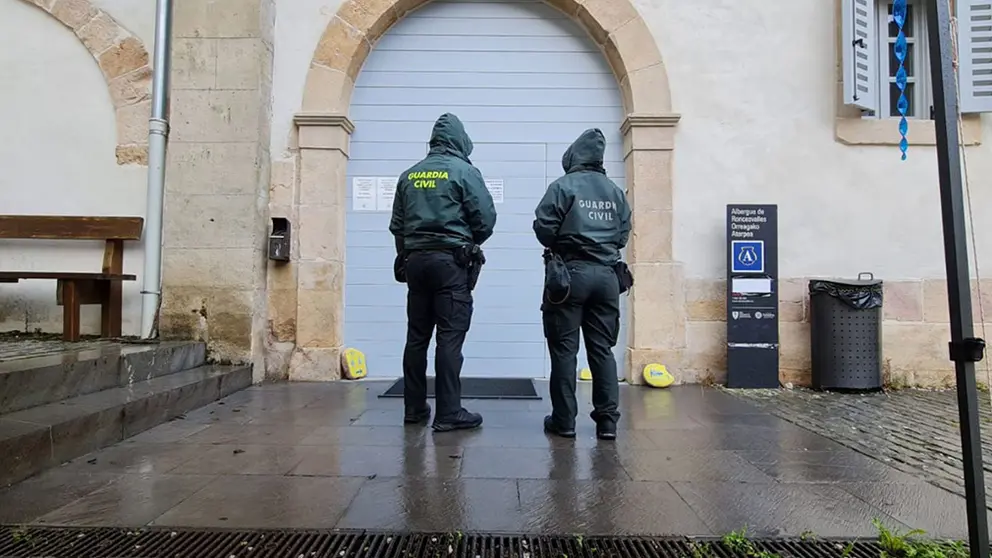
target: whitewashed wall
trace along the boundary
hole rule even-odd
[[[942,278],[944,274],[935,150],[932,146],[910,147],[907,161],[901,161],[898,146],[845,146],[834,141],[837,34],[834,1],[812,0],[769,2],[726,0],[634,0],[659,42],[670,80],[675,110],[683,115],[676,142],[674,183],[676,216],[675,257],[686,264],[689,277],[715,278],[724,276],[724,206],[728,203],[778,203],[780,215],[780,272],[782,277],[856,276],[859,271],[871,271],[884,280]],[[992,267],[992,220],[988,210],[992,197],[992,126],[985,116],[982,145],[968,150],[980,259]]]
[[[117,165],[115,154],[117,142],[115,116],[108,89],[97,63],[72,31],[41,10],[20,0],[0,0],[0,36],[5,47],[0,49],[0,147],[0,214],[107,215],[144,216],[146,167]],[[0,241],[0,270],[100,271],[104,244],[97,242]],[[55,281],[32,281],[15,284],[0,284],[0,330],[61,332],[62,310],[55,304]],[[124,284],[124,335],[138,333],[140,319],[139,281]],[[130,243],[124,257],[125,273],[141,274],[143,262],[139,244]],[[82,333],[99,333],[99,306],[82,308]],[[119,17],[122,26],[142,18]],[[133,29],[143,40],[146,29]],[[138,4],[134,2],[107,1],[111,4]]]
[[[291,144],[290,140],[294,126],[292,120],[294,114],[300,111],[306,75],[319,39],[341,4],[342,0],[276,0],[275,44],[273,66],[273,91],[270,153],[277,159],[284,156]]]
[[[722,0],[633,0],[656,37],[669,75],[675,111],[682,115],[676,142],[674,181],[676,214],[675,257],[685,263],[688,277],[715,278],[724,276],[724,207],[726,203],[777,203],[780,207],[780,269],[782,277],[825,275],[855,276],[860,271],[870,271],[887,280],[944,277],[934,147],[910,147],[908,161],[900,161],[898,147],[851,147],[834,141],[837,50],[836,6],[833,0],[796,0],[785,2]],[[288,149],[293,115],[300,108],[306,72],[317,40],[340,3],[336,0],[278,0],[277,10],[271,153],[278,158]],[[992,203],[992,123],[985,117],[984,145],[968,149],[978,228],[980,260],[992,263],[992,219],[982,219],[982,209]]]

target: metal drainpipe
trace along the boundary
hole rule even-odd
[[[163,214],[166,155],[169,130],[168,118],[169,102],[169,81],[171,52],[172,0],[157,0],[153,65],[152,107],[149,122],[148,149],[148,179],[146,207],[145,229],[143,237],[144,257],[141,334],[143,339],[150,339],[158,336],[158,313],[161,301]]]

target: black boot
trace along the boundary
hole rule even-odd
[[[617,436],[617,427],[615,422],[611,420],[602,420],[597,423],[596,432],[597,438],[601,440],[615,440]]]
[[[426,424],[430,418],[432,410],[428,404],[425,408],[421,409],[405,408],[404,423],[413,425]]]
[[[545,432],[551,434],[564,438],[576,438],[576,433],[574,428],[567,429],[558,427],[554,422],[551,415],[547,415],[544,419],[543,423]]]
[[[468,430],[477,428],[482,425],[483,419],[480,414],[470,412],[463,408],[455,414],[442,417],[436,415],[432,427],[435,432],[446,432],[458,430]]]

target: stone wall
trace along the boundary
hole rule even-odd
[[[947,303],[946,281],[941,280],[883,282],[883,374],[886,384],[891,386],[948,387],[954,385],[954,370],[947,353],[947,343],[950,338]],[[722,383],[726,377],[726,282],[694,279],[687,281],[686,293],[688,356],[678,373],[680,382]],[[808,279],[785,279],[780,282],[780,382],[807,387],[810,383],[810,337]],[[986,327],[992,329],[992,281],[986,280],[981,284],[981,295],[986,315]],[[977,280],[973,282],[974,319],[977,335],[981,336],[981,323]]]
[[[952,377],[946,354],[947,326],[932,127],[928,122],[912,123],[909,161],[901,162],[891,143],[895,122],[846,119],[836,99],[836,3],[790,3],[787,8],[703,0],[691,3],[606,0],[547,0],[584,26],[612,67],[626,107],[624,160],[635,221],[628,254],[638,283],[631,295],[627,348],[631,380],[648,362],[664,362],[685,382],[720,381],[725,374],[723,205],[738,202],[778,203],[781,207],[781,309],[782,379],[803,385],[809,378],[809,327],[805,277],[820,274],[848,276],[868,268],[887,282],[884,333],[886,373],[893,384],[942,385]],[[164,295],[159,325],[163,336],[207,340],[216,359],[255,362],[256,377],[334,380],[343,337],[344,197],[351,125],[348,115],[351,89],[366,57],[387,28],[425,0],[299,0],[280,15],[281,32],[310,38],[287,42],[294,60],[273,91],[274,0],[176,0],[170,145],[165,214]],[[60,23],[59,30],[85,47],[103,80],[106,113],[114,138],[106,152],[123,183],[143,184],[150,76],[147,32],[136,35],[114,19],[119,15],[148,24],[150,11],[105,0],[26,0],[22,6],[41,9]],[[964,127],[975,208],[987,206],[989,191],[974,179],[992,173],[992,118],[968,117]],[[277,265],[264,258],[270,216],[288,217],[293,225],[292,262]],[[91,167],[86,171],[98,198],[121,198]],[[988,260],[990,224],[977,218],[978,255]],[[20,195],[51,211],[75,198],[42,203],[37,193]],[[777,31],[756,37],[749,29],[762,24]],[[270,128],[273,116],[288,132],[275,137]],[[982,291],[992,312],[992,283]]]
[[[253,361],[257,380],[264,370],[263,355],[266,307],[266,270],[265,247],[268,231],[269,139],[274,12],[273,0],[178,0],[175,5],[171,130],[165,211],[163,299],[160,326],[163,337],[206,340],[215,360]]]
[[[873,141],[842,141],[835,136],[835,26],[833,4],[796,4],[788,11],[716,3],[637,5],[609,0],[549,0],[550,4],[579,21],[600,47],[615,73],[629,117],[624,124],[624,157],[635,221],[628,256],[638,282],[630,296],[627,348],[628,378],[636,382],[645,363],[663,362],[684,382],[721,381],[726,374],[722,271],[724,203],[749,201],[782,205],[781,263],[786,277],[782,290],[782,376],[784,381],[809,382],[809,331],[804,276],[821,273],[847,275],[868,267],[898,290],[906,277],[940,277],[939,214],[930,212],[937,200],[932,148],[912,147],[909,162],[900,162],[896,151],[862,145]],[[343,335],[344,181],[352,123],[347,119],[352,88],[365,59],[383,32],[424,0],[346,0],[340,4],[298,5],[292,13],[301,19],[307,5],[326,27],[317,39],[288,141],[273,137],[273,145],[287,148],[273,164],[270,211],[294,222],[293,262],[269,268],[268,375],[301,380],[335,380]],[[950,368],[943,355],[945,323],[894,319],[893,302],[885,313],[886,366],[895,382],[940,383]],[[729,22],[759,18],[809,22],[775,27],[782,39],[805,45],[804,49],[774,49]],[[972,174],[979,175],[990,160],[978,140],[981,121],[972,117],[966,125]],[[886,199],[891,215],[868,203],[844,204],[870,190],[872,201]],[[276,96],[297,98],[299,83],[279,83]],[[925,339],[926,360],[898,348]],[[720,37],[736,31],[734,56],[729,56]],[[791,95],[767,96],[768,80]],[[280,29],[298,29],[292,22],[280,21]],[[807,41],[811,28],[824,40]],[[699,43],[698,33],[709,33],[712,39]],[[679,76],[669,89],[669,69]],[[302,50],[294,31],[293,52]],[[870,125],[896,127],[892,120]],[[724,84],[739,84],[730,95]]]

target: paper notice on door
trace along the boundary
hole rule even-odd
[[[494,203],[503,203],[504,199],[504,183],[503,179],[486,179],[485,182],[487,188],[492,196]]]
[[[376,211],[376,179],[373,177],[354,177],[352,183],[353,211]]]
[[[376,207],[378,211],[386,211],[391,212],[396,190],[396,186],[398,181],[398,177],[380,177],[376,179],[377,181],[377,192]]]

